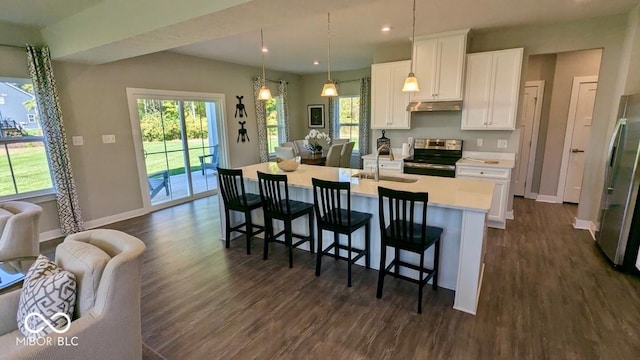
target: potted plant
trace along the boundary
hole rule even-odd
[[[331,140],[329,136],[324,132],[320,132],[314,129],[312,129],[308,135],[304,139],[304,144],[305,148],[315,154],[322,153],[322,146],[320,142],[323,140],[328,144],[330,144]]]

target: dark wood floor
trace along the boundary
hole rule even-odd
[[[232,241],[232,249],[225,249],[219,238],[217,198],[210,197],[109,226],[141,238],[147,245],[143,270],[142,297],[142,328],[146,359],[243,359],[247,358],[326,359],[640,359],[640,279],[614,271],[605,261],[587,232],[575,230],[570,225],[576,206],[540,203],[518,198],[514,200],[516,219],[508,222],[507,230],[489,230],[485,273],[477,317],[452,310],[453,292],[443,289],[434,292],[427,288],[423,315],[416,314],[417,289],[415,285],[390,278],[386,279],[384,295],[381,301],[375,298],[377,272],[356,266],[353,275],[353,288],[346,288],[346,262],[325,259],[321,277],[314,276],[314,258],[310,253],[295,251],[293,269],[288,268],[283,245],[273,244],[270,260],[262,261],[260,241],[254,240],[253,255],[245,255],[244,241]]]

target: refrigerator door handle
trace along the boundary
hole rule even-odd
[[[605,181],[609,181],[606,187],[608,189],[612,189],[613,179],[609,177],[609,168],[613,167],[617,150],[620,140],[620,136],[624,126],[626,126],[627,120],[626,118],[620,118],[617,122],[614,132],[609,145],[608,158],[608,165],[605,169]]]

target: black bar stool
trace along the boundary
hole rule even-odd
[[[379,217],[381,236],[381,253],[377,292],[376,297],[381,299],[384,282],[384,277],[387,273],[392,274],[396,277],[419,284],[418,313],[422,313],[422,298],[423,288],[429,280],[433,278],[433,290],[437,290],[437,284],[439,264],[440,240],[443,229],[426,225],[428,193],[418,193],[399,191],[378,187],[379,199]],[[420,254],[420,265],[418,266],[400,260],[400,249]],[[424,268],[424,251],[435,244],[434,263],[433,269]],[[418,280],[398,274],[400,266],[419,271],[419,276]],[[386,250],[387,246],[395,247],[395,259],[386,267]],[[416,209],[416,203],[420,208],[420,202],[422,210],[421,223],[414,222],[414,213]],[[389,223],[385,222],[385,203],[388,211],[387,216]],[[395,268],[393,273],[391,268]],[[423,278],[425,272],[427,276]]]
[[[293,268],[293,249],[308,241],[311,253],[314,252],[313,234],[314,230],[314,223],[313,204],[288,199],[289,197],[287,175],[271,174],[257,172],[259,184],[260,194],[263,204],[264,221],[265,225],[264,259],[268,259],[268,246],[269,242],[274,242],[283,243],[288,247],[289,255],[289,267]],[[309,227],[309,235],[307,236],[292,233],[292,221],[304,215],[308,215]],[[273,232],[273,219],[284,221],[284,230],[275,235]],[[286,236],[284,241],[276,239],[282,235]],[[301,239],[299,242],[293,243],[293,238]],[[282,195],[282,189],[284,189],[284,198]]]
[[[247,254],[251,254],[251,238],[265,230],[263,226],[256,225],[252,224],[251,215],[251,211],[262,206],[261,200],[259,195],[245,192],[242,170],[228,169],[217,167],[218,175],[219,190],[223,199],[226,222],[226,248],[230,248],[230,242],[231,232],[239,232],[246,235],[246,242]],[[230,215],[230,210],[243,212],[245,217],[245,222],[231,228]],[[245,230],[241,229],[245,226]]]
[[[316,276],[320,276],[321,268],[321,259],[323,255],[333,256],[334,258],[348,261],[347,285],[351,288],[351,265],[364,256],[366,268],[370,269],[370,224],[371,214],[351,210],[350,195],[350,182],[333,182],[312,178],[314,193],[314,204],[318,228],[317,247]],[[352,233],[363,226],[365,227],[365,249],[359,249],[352,247]],[[331,245],[323,249],[323,230],[333,231],[335,239]],[[342,209],[341,193],[346,193],[347,209]],[[347,235],[347,245],[339,244],[339,234]],[[340,248],[349,252],[346,258],[339,255]],[[352,251],[358,254],[352,259]],[[335,250],[334,255],[330,254],[331,249]]]

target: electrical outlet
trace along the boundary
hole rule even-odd
[[[477,145],[478,147],[482,147],[483,145],[483,140],[482,138],[478,138],[477,141]]]
[[[104,144],[113,143],[115,143],[116,142],[115,135],[102,135],[102,140]]]
[[[498,139],[497,146],[499,148],[507,148],[508,146],[508,140],[500,139],[499,141]]]
[[[74,136],[73,135],[72,140],[73,145],[78,146],[84,145],[83,144],[83,137],[81,136]]]

